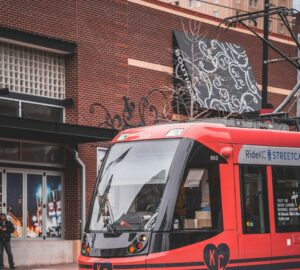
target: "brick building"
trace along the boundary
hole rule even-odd
[[[209,38],[240,44],[247,52],[257,83],[261,84],[262,58],[262,43],[246,30],[238,27],[225,32],[223,28],[217,30],[219,19],[152,0],[102,0],[26,1],[6,1],[2,3],[0,21],[0,128],[1,132],[0,147],[1,210],[8,213],[17,228],[13,245],[17,265],[26,265],[72,261],[77,256],[81,229],[86,218],[95,182],[97,167],[97,147],[107,147],[109,141],[115,133],[112,129],[152,123],[165,113],[164,101],[170,96],[168,90],[173,84],[172,52],[173,48],[173,30],[200,29],[200,33]],[[286,62],[269,66],[269,100],[276,106],[285,98],[296,82],[296,69]],[[269,39],[289,55],[296,55],[296,45],[284,35],[271,35]],[[278,56],[271,50],[271,59]]]

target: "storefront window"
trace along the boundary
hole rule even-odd
[[[18,117],[19,113],[19,103],[20,102],[11,100],[5,99],[0,99],[0,115],[4,115]]]
[[[12,222],[15,228],[15,232],[13,233],[13,237],[22,237],[23,235],[23,174],[21,173],[7,173],[7,212],[9,220]]]
[[[11,141],[7,140],[0,140],[0,160],[8,160],[13,161],[41,163],[54,164],[58,165],[64,163],[64,145],[53,144],[24,142]]]
[[[33,238],[42,237],[42,229],[43,225],[42,212],[43,199],[42,192],[42,183],[43,177],[42,175],[34,174],[28,174],[27,179],[27,213],[28,211],[27,220],[27,237],[29,238]]]
[[[37,104],[37,103],[22,101],[24,100],[19,100],[8,98],[0,98],[0,115],[3,115],[16,117],[20,117],[28,119],[42,120],[45,121],[61,123],[64,121],[64,109],[62,106],[54,105],[46,105],[42,103]]]
[[[19,238],[25,238],[29,239],[40,238],[58,238],[62,237],[62,174],[54,172],[36,171],[29,172],[20,170],[2,169],[0,172],[0,200],[1,206],[0,211],[7,214],[9,220],[13,223],[15,230],[12,237]]]
[[[11,141],[0,141],[0,159],[5,160],[12,160],[16,161],[20,160],[20,144],[19,142]]]
[[[40,120],[48,121],[53,122],[63,122],[63,108],[58,107],[48,106],[36,104],[22,102],[22,117],[24,118]]]
[[[22,161],[35,162],[43,163],[47,163],[54,164],[52,163],[60,164],[64,162],[64,150],[63,146],[59,145],[48,145],[44,144],[26,143],[22,143]]]
[[[62,213],[61,190],[61,177],[59,176],[54,176],[50,175],[48,176],[47,177],[47,202],[46,225],[46,231],[47,237],[61,237],[62,229]]]

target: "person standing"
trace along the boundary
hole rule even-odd
[[[14,228],[13,224],[8,220],[6,214],[2,213],[0,215],[0,270],[1,270],[5,269],[4,268],[3,258],[4,248],[7,254],[10,267],[10,269],[15,269],[14,264],[14,262],[11,247],[11,233],[13,233],[15,229]]]

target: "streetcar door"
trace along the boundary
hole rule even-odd
[[[267,173],[266,166],[256,165],[240,165],[235,167],[236,178],[236,193],[238,228],[239,254],[240,254],[239,262],[241,267],[246,267],[252,265],[260,265],[265,269],[271,269],[271,241],[269,215],[267,184]]]
[[[273,190],[273,198],[272,200],[273,204],[271,216],[274,215],[274,223],[272,225],[272,250],[274,270],[279,265],[285,268],[292,268],[296,266],[300,270],[300,256],[299,258],[300,250],[300,200],[299,196],[300,192],[300,167],[296,166],[272,166],[270,174],[272,174],[272,178],[269,185],[273,185],[272,192]]]

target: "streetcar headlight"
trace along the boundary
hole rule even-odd
[[[81,251],[82,255],[89,255],[90,251],[90,248],[87,242],[87,237],[84,233],[82,240]]]
[[[134,252],[135,254],[135,249],[133,245],[130,245],[128,249],[129,253],[133,254]]]
[[[130,245],[128,248],[128,252],[131,254],[138,253],[144,249],[147,244],[148,237],[146,235],[142,234],[143,235],[138,236]]]

